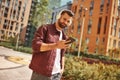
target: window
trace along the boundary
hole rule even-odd
[[[120,29],[119,27],[118,37],[120,40]]]
[[[118,43],[118,48],[120,48],[120,40]]]
[[[116,36],[116,32],[117,24],[116,18],[114,21],[113,28],[113,36]]]
[[[102,41],[103,45],[105,41],[105,38],[103,38]]]
[[[73,12],[76,13],[77,9],[77,6],[74,6],[73,8]]]
[[[89,15],[92,16],[93,12],[93,10],[90,10]]]
[[[23,28],[24,24],[21,24],[20,31],[21,32]]]
[[[98,54],[96,53],[98,53],[98,48],[95,48],[94,53]]]
[[[111,46],[111,37],[109,40],[109,46]]]
[[[2,20],[0,17],[0,25],[2,21]]]
[[[97,46],[99,43],[99,38],[97,36],[96,41]]]
[[[86,44],[90,43],[89,42],[89,38],[86,38]]]
[[[106,33],[107,21],[107,17],[106,15],[104,26],[104,35]]]
[[[91,32],[92,23],[92,19],[89,19],[88,28],[88,32],[86,33],[90,34]]]
[[[115,14],[116,4],[116,0],[114,0],[114,3],[113,14]]]
[[[12,32],[9,32],[9,36],[12,36]]]
[[[3,29],[7,29],[8,22],[9,21],[5,19],[3,27]]]
[[[84,52],[87,53],[88,53],[89,47],[86,46],[84,49]]]
[[[4,13],[4,17],[7,17],[8,16],[8,12],[9,10],[6,6]]]
[[[114,40],[113,43],[113,47],[116,47],[116,40]]]
[[[10,4],[10,0],[7,0],[6,5],[8,8]]]
[[[101,0],[100,8],[100,12],[103,12],[104,4],[104,0]]]
[[[18,31],[19,24],[17,22],[15,29],[15,31]]]
[[[94,1],[91,1],[90,6],[90,10],[89,15],[92,16],[93,12],[94,5]]]
[[[7,25],[4,24],[3,27],[3,29],[7,29]]]
[[[110,4],[110,0],[108,0],[108,4]]]
[[[97,34],[100,34],[101,25],[102,19],[100,16],[98,23]]]
[[[1,30],[1,34],[4,34],[4,30]]]
[[[78,34],[80,33],[81,25],[82,24],[80,20],[78,23],[78,32],[77,30]]]

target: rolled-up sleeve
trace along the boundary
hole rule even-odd
[[[32,46],[33,52],[40,52],[40,48],[42,43],[45,41],[46,29],[44,26],[41,26],[35,33],[34,37],[32,41]]]

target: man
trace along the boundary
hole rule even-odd
[[[66,27],[70,26],[72,22],[73,17],[74,13],[73,15],[72,11],[68,10],[63,10],[59,15],[58,19],[57,20],[54,24],[49,24],[41,26],[36,32],[34,38],[32,42],[33,56],[29,67],[33,70],[33,71],[32,75],[31,80],[60,80],[61,76],[62,72],[63,74],[64,68],[64,56],[65,50],[69,45],[70,44],[65,44],[70,42],[70,41],[65,39],[67,39],[67,36],[64,34],[63,29]]]

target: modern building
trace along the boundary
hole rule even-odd
[[[82,37],[82,43],[84,43],[85,41],[86,49],[89,53],[98,53],[104,55],[109,55],[109,50],[113,48],[120,48],[120,0],[73,0],[72,8],[71,9],[75,14],[73,27],[71,29],[72,34],[79,39],[78,44],[80,41]],[[86,12],[86,8],[88,9]],[[80,46],[82,45],[77,45]]]
[[[25,46],[31,47],[33,36],[34,38],[34,34],[36,30],[36,27],[30,24],[29,26],[29,23],[26,29],[25,39],[24,46]]]
[[[33,36],[34,38],[34,34],[37,28],[36,27],[32,25],[32,21],[31,21],[33,16],[32,16],[34,13],[35,5],[38,3],[36,1],[32,0],[32,3],[29,16],[28,23],[26,29],[25,38],[24,42],[24,46],[26,46],[31,47]]]
[[[26,29],[25,31],[26,28],[25,27],[27,26],[29,15],[31,4],[32,0],[0,0],[0,40],[2,41],[6,41],[10,36],[15,37],[15,36],[20,34],[23,36],[20,36],[20,39],[24,40],[25,33]]]

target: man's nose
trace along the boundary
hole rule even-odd
[[[67,25],[69,23],[66,21],[63,22]]]

